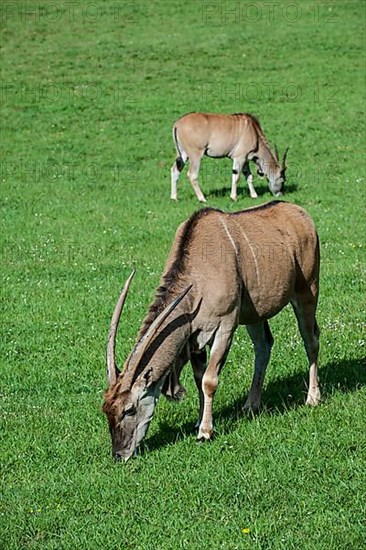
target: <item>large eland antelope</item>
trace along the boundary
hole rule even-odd
[[[108,418],[114,457],[126,460],[133,455],[146,433],[160,393],[176,399],[182,396],[184,389],[179,382],[179,375],[187,360],[191,361],[199,396],[198,440],[209,440],[213,432],[212,407],[220,371],[224,365],[237,325],[245,325],[253,343],[255,355],[254,374],[245,409],[255,411],[259,408],[263,381],[273,342],[268,320],[279,312],[286,304],[291,303],[295,313],[310,365],[307,401],[308,405],[317,405],[320,400],[317,371],[319,333],[316,320],[319,277],[319,242],[314,224],[303,208],[278,200],[258,207],[231,213],[206,207],[195,213],[178,228],[156,296],[143,323],[132,351],[128,357],[121,373],[117,367],[115,357],[115,344],[117,328],[133,273],[129,277],[118,300],[111,322],[107,347],[107,374],[109,387],[106,392],[103,409]],[[210,360],[206,363],[206,346],[210,349]]]
[[[245,113],[238,113],[229,115],[201,113],[189,113],[178,119],[173,126],[173,139],[177,154],[176,159],[171,169],[171,199],[177,200],[177,182],[187,160],[189,160],[188,176],[198,200],[202,202],[207,202],[198,183],[198,177],[201,159],[205,155],[214,158],[230,157],[233,161],[231,195],[232,200],[237,201],[237,185],[242,171],[247,181],[251,198],[258,198],[253,185],[253,179],[249,166],[249,160],[254,161],[257,167],[258,176],[267,177],[271,192],[276,196],[281,196],[284,189],[286,167],[285,162],[288,148],[286,150],[282,162],[280,163],[277,149],[272,154],[267,140],[261,128],[258,120],[252,115]]]

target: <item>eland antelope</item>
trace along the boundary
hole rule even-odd
[[[230,157],[233,161],[231,193],[230,198],[235,201],[237,200],[237,185],[242,171],[247,181],[251,198],[258,198],[253,185],[253,179],[249,166],[249,159],[256,163],[258,175],[262,177],[267,176],[270,190],[276,197],[283,194],[285,180],[287,148],[280,163],[277,149],[272,153],[267,140],[256,117],[246,113],[239,113],[228,115],[204,113],[189,113],[178,119],[173,126],[173,139],[177,154],[176,159],[171,169],[171,199],[177,200],[177,182],[187,160],[189,160],[188,176],[198,200],[202,202],[207,202],[198,183],[200,163],[203,155],[214,158]]]
[[[255,353],[254,374],[245,409],[255,411],[259,409],[263,381],[273,342],[268,321],[290,302],[295,313],[310,365],[307,401],[308,405],[317,405],[320,400],[317,372],[318,362],[319,333],[316,318],[319,278],[319,242],[314,224],[306,212],[298,206],[282,201],[274,201],[264,205],[232,213],[210,208],[201,209],[179,226],[154,300],[143,323],[135,344],[121,372],[116,365],[115,352],[116,331],[133,274],[127,280],[115,308],[110,325],[107,347],[107,372],[108,384],[103,409],[109,421],[113,457],[126,460],[133,455],[146,433],[160,393],[178,400],[185,392],[179,381],[180,372],[187,361],[191,362],[199,395],[198,440],[209,440],[213,433],[212,407],[220,373],[229,351],[234,333],[238,325],[245,325],[253,344]],[[206,347],[210,350],[208,364],[206,360]]]

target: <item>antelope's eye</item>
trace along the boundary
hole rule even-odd
[[[136,409],[135,407],[132,403],[128,405],[127,406],[124,411],[124,416],[133,415],[136,413]]]

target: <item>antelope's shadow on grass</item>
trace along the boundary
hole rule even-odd
[[[226,197],[229,196],[231,191],[231,187],[223,187],[206,192],[207,199],[208,198]],[[267,194],[273,199],[274,197],[270,192],[267,184],[260,184],[255,186],[256,191],[259,197]],[[283,197],[286,201],[286,195],[296,192],[299,186],[295,183],[285,184],[285,189]],[[248,187],[244,185],[239,187],[237,191],[239,200],[242,198],[250,198]],[[253,199],[253,206],[255,206],[255,199]]]
[[[275,380],[268,383],[262,393],[262,414],[277,415],[283,415],[290,410],[305,406],[308,373],[305,371],[289,377]],[[344,393],[356,391],[366,385],[366,373],[365,358],[331,362],[319,369],[319,375],[323,401],[330,399],[334,393],[340,392]],[[252,420],[250,416],[245,414],[242,409],[246,396],[247,388],[243,388],[243,393],[229,405],[221,408],[214,406],[214,422],[221,435],[233,431],[239,423]],[[173,443],[193,434],[194,422],[188,422],[180,426],[172,426],[160,420],[159,431],[147,440],[146,445],[149,450],[157,449]],[[193,391],[188,398],[193,398]],[[194,396],[198,401],[198,396]]]

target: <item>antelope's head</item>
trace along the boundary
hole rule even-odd
[[[276,196],[282,196],[286,180],[286,160],[287,154],[289,147],[286,148],[282,161],[280,163],[279,157],[279,153],[277,147],[275,147],[275,153],[276,165],[275,169],[270,171],[269,180],[269,186],[272,193]]]
[[[107,390],[103,407],[103,411],[107,414],[112,445],[112,454],[115,459],[126,461],[135,454],[139,445],[146,434],[148,427],[153,416],[157,400],[159,396],[159,387],[155,384],[149,384],[149,379],[150,373],[146,371],[132,386],[130,390],[123,390],[123,380],[117,382]]]
[[[107,368],[108,388],[105,394],[105,400],[103,406],[103,412],[107,415],[112,445],[112,456],[117,459],[127,460],[136,453],[138,447],[148,430],[165,377],[158,378],[154,375],[153,368],[148,365],[140,365],[147,349],[156,335],[160,327],[189,291],[191,286],[187,288],[157,316],[142,339],[137,343],[124,365],[121,373],[117,366],[115,356],[116,333],[128,291],[134,272],[132,272],[126,282],[115,307],[110,326],[107,345]]]

